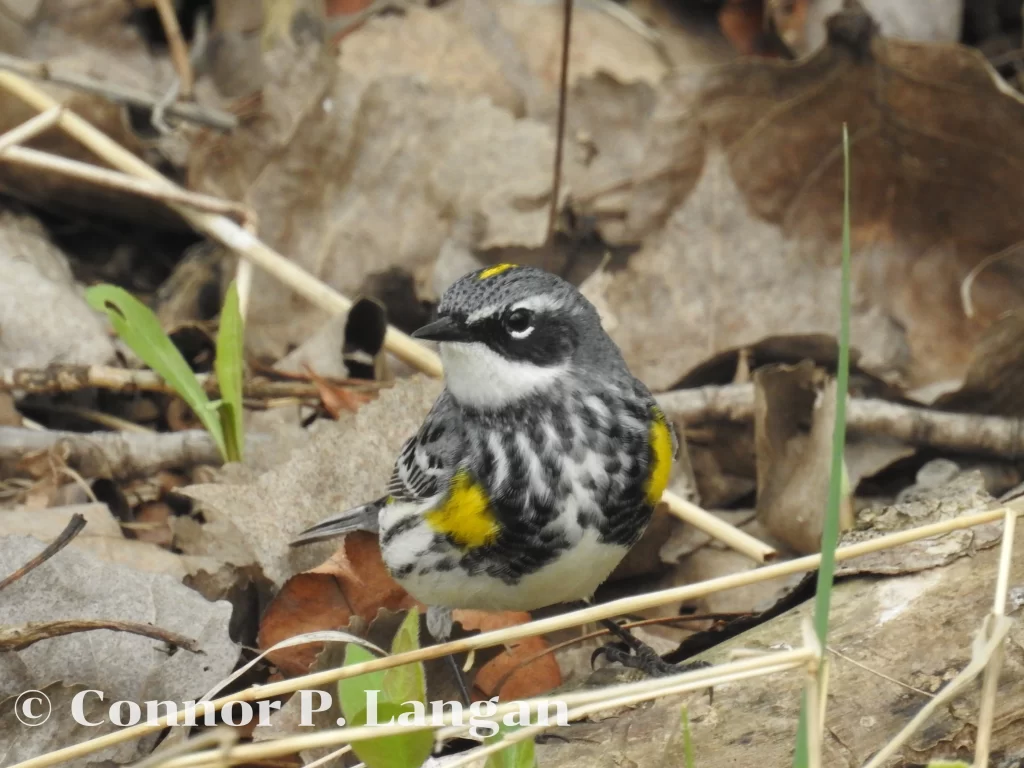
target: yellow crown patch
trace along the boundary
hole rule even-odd
[[[493,277],[511,269],[515,268],[519,265],[508,263],[503,263],[491,267],[484,270],[479,274],[478,279],[481,280],[487,279]]]

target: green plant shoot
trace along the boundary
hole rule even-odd
[[[839,537],[840,508],[845,474],[844,455],[846,424],[846,402],[849,373],[851,272],[850,191],[850,159],[848,129],[843,125],[843,160],[844,184],[839,352],[837,370],[836,403],[828,499],[821,544],[821,559],[816,586],[814,624],[817,637],[822,647],[826,647],[835,565],[835,552]],[[807,698],[802,705],[794,757],[794,768],[804,768],[808,763]]]
[[[243,407],[242,402],[244,367],[244,326],[240,311],[237,285],[232,281],[228,289],[221,312],[215,360],[215,370],[221,397],[219,405],[219,417],[225,441],[225,458],[229,461],[242,461],[244,442]]]
[[[530,738],[511,744],[504,749],[489,756],[485,764],[485,768],[535,768],[536,764],[535,747],[534,739]],[[521,726],[507,726],[502,723],[499,727],[499,732],[485,739],[485,744],[492,744],[502,741],[506,735],[515,732]]]
[[[165,380],[191,408],[214,440],[222,457],[228,459],[224,433],[216,407],[209,399],[192,370],[161,326],[154,313],[127,291],[113,285],[97,285],[86,290],[86,299],[90,306],[107,314],[117,334],[142,361]]]

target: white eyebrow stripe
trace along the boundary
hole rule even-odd
[[[502,308],[502,306],[498,304],[492,304],[477,310],[467,316],[466,322],[472,324],[480,321],[486,318],[497,314]]]
[[[512,310],[519,309],[526,309],[534,311],[554,310],[562,308],[563,303],[554,296],[550,294],[542,294],[531,296],[518,302],[511,307]]]

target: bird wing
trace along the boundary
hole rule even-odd
[[[391,502],[404,501],[422,501],[436,496],[447,487],[456,466],[458,457],[457,447],[460,443],[461,423],[444,393],[435,404],[417,434],[406,441],[394,466],[387,492]]]

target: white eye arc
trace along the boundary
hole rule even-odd
[[[526,328],[520,331],[510,331],[510,336],[515,339],[520,340],[525,338],[532,334],[535,326],[531,325]]]

